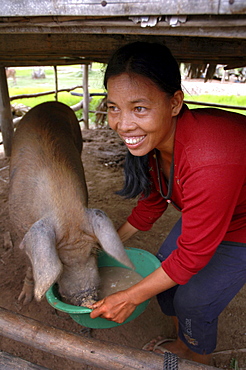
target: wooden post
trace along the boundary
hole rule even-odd
[[[54,66],[55,83],[55,100],[58,101],[58,81],[57,70],[57,66]]]
[[[14,131],[13,127],[13,123],[10,104],[8,89],[7,80],[5,69],[5,67],[0,67],[0,124],[3,140],[4,149],[6,157],[10,157],[11,153],[13,133]]]
[[[88,79],[89,81],[88,74],[88,64],[84,64],[86,65],[83,65],[83,116],[84,128],[87,129],[89,128],[89,96]]]
[[[0,307],[0,334],[9,338],[38,349],[76,362],[98,367],[100,369],[112,370],[125,369],[131,370],[138,369],[146,369],[159,370],[163,368],[163,356],[155,353],[119,345],[120,344],[95,339],[73,334],[63,330],[48,326],[35,320],[7,310]],[[178,370],[217,370],[219,369],[178,358]]]
[[[0,369],[5,370],[31,370],[49,370],[48,368],[34,364],[20,358],[7,353],[0,350]]]

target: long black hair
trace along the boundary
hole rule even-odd
[[[111,58],[106,69],[104,79],[104,85],[107,90],[108,78],[124,73],[141,75],[148,78],[154,82],[161,91],[173,96],[176,91],[181,90],[181,77],[178,63],[173,56],[170,51],[165,45],[159,43],[135,42],[123,46],[114,53]],[[128,198],[134,198],[143,192],[144,196],[149,196],[150,190],[148,159],[148,155],[138,157],[133,155],[128,151],[126,158],[124,167],[125,177],[125,183],[123,189],[116,193]]]

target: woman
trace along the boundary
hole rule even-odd
[[[110,59],[105,75],[105,85],[108,91],[108,120],[110,127],[118,133],[129,150],[125,168],[126,175],[124,188],[120,193],[127,197],[135,197],[140,194],[138,203],[127,220],[118,231],[121,238],[124,242],[139,230],[149,230],[153,224],[163,213],[170,202],[182,212],[182,219],[175,226],[159,250],[158,257],[162,262],[161,267],[137,284],[125,290],[109,296],[93,305],[92,318],[99,316],[121,323],[127,318],[140,303],[156,295],[162,310],[165,314],[172,316],[178,332],[177,340],[165,344],[165,348],[184,358],[207,364],[216,345],[218,316],[245,283],[246,271],[246,116],[215,109],[203,109],[189,110],[183,103],[183,95],[179,67],[169,50],[161,44],[137,42],[120,48]],[[148,349],[154,348],[154,340]]]

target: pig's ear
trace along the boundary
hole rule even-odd
[[[103,211],[96,209],[88,209],[87,212],[89,218],[89,222],[92,224],[93,231],[104,251],[117,260],[121,263],[130,268],[134,268],[134,266],[128,257],[126,253],[123,245],[118,234],[113,225],[111,221],[108,217]]]
[[[34,291],[35,297],[39,302],[43,296],[50,287],[58,278],[62,271],[62,264],[58,256],[56,249],[56,241],[54,229],[48,219],[41,219],[33,224],[25,236],[21,243],[20,248],[24,249],[30,260],[32,265],[34,282],[35,282],[35,287]]]

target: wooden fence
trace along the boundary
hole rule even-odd
[[[132,370],[136,369],[149,370],[158,370],[163,369],[163,355],[158,354],[151,352],[119,345],[120,344],[95,339],[73,334],[69,332],[49,326],[38,321],[10,311],[0,307],[0,334],[6,337],[20,342],[24,344],[69,360],[90,366],[94,366],[100,369],[113,370],[123,369]],[[178,358],[178,370],[218,370],[218,368],[213,367]]]

